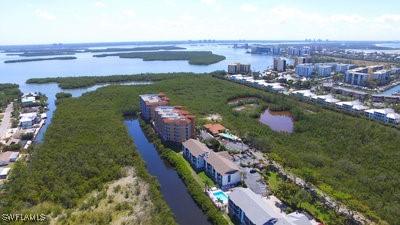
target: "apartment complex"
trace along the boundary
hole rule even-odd
[[[309,77],[313,75],[314,74],[322,77],[326,77],[331,75],[336,72],[342,73],[346,73],[346,71],[352,68],[355,68],[353,64],[330,63],[318,63],[314,64],[310,63],[304,63],[302,64],[297,64],[295,68],[295,71],[297,75],[305,77]]]
[[[191,165],[196,171],[205,171],[208,176],[222,189],[227,189],[235,186],[239,183],[241,179],[239,167],[230,159],[230,155],[225,151],[216,153],[199,141],[194,139],[190,139],[182,143],[183,154],[185,158]]]
[[[228,67],[228,74],[249,74],[251,72],[251,68],[250,64],[247,64],[235,63],[233,64],[229,64]]]
[[[296,57],[294,61],[294,66],[298,66],[296,65],[301,64],[311,63],[311,57]]]
[[[367,86],[369,81],[375,81],[378,85],[382,85],[387,84],[390,80],[390,72],[389,70],[385,70],[383,66],[379,65],[377,66],[361,67],[359,68],[348,70],[346,74],[345,73],[345,77],[344,81],[349,84],[353,85],[362,86]]]
[[[181,144],[182,142],[191,138],[195,135],[195,117],[192,115],[181,106],[157,106],[154,110],[154,115],[153,122],[154,128],[157,133],[163,141],[172,143],[173,144]]]
[[[306,63],[304,64],[300,64],[296,65],[295,69],[295,73],[299,76],[306,77],[311,77],[313,75],[314,71],[314,65],[310,63]]]
[[[307,217],[306,215],[301,213],[295,212],[287,214],[275,205],[279,203],[273,199],[267,199],[255,193],[248,188],[244,188],[238,187],[233,190],[229,195],[228,206],[228,210],[229,216],[234,220],[235,224],[246,225],[265,225],[269,224],[282,225],[311,225],[316,224],[316,221]]]
[[[164,93],[160,93],[158,94],[148,94],[140,95],[140,105],[141,115],[143,119],[149,121],[154,118],[155,114],[155,108],[159,106],[165,106],[169,104],[169,100]]]
[[[286,71],[286,60],[284,58],[278,57],[273,59],[273,70],[280,72],[282,72]]]

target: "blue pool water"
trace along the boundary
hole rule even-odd
[[[215,191],[217,192],[213,192],[213,194],[217,199],[221,200],[224,204],[228,202],[228,196],[222,191]]]

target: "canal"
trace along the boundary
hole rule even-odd
[[[143,132],[137,119],[125,119],[125,124],[128,129],[129,134],[133,140],[137,150],[141,156],[141,157],[146,163],[147,169],[151,175],[155,176],[160,184],[162,194],[168,205],[174,214],[178,224],[205,225],[210,224],[200,208],[196,204],[189,194],[183,182],[180,178],[175,170],[166,162],[161,159],[155,147],[147,138]]]

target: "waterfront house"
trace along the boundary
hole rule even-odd
[[[195,117],[185,110],[180,106],[157,106],[154,110],[154,116],[153,125],[156,132],[164,142],[179,146],[181,143],[195,136]]]
[[[149,121],[154,118],[154,113],[155,113],[154,109],[158,106],[164,106],[168,105],[169,101],[169,99],[162,93],[158,93],[160,94],[148,94],[140,95],[140,107],[141,115],[144,120]]]
[[[37,105],[37,102],[35,97],[33,96],[26,96],[21,98],[21,103],[22,107],[27,107]]]
[[[31,112],[33,113],[26,113],[20,114],[20,127],[24,129],[28,129],[33,127],[32,126],[36,123],[39,122],[39,118],[36,112]]]
[[[225,190],[233,187],[239,184],[241,180],[241,177],[239,168],[232,160],[228,158],[230,155],[225,152],[220,152],[216,153],[211,151],[205,156],[205,172],[221,189]]]
[[[211,151],[206,145],[197,140],[193,139],[189,139],[189,140],[183,142],[182,145],[183,155],[185,158],[191,165],[196,171],[200,171],[204,170],[205,166],[205,158],[207,154]]]

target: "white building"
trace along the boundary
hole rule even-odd
[[[354,100],[356,101],[347,101],[337,102],[336,105],[337,108],[340,109],[350,112],[354,113],[358,113],[363,112],[368,109],[368,107],[362,104],[359,100]]]
[[[400,114],[396,113],[395,112],[393,109],[389,108],[384,108],[382,109],[369,109],[365,110],[365,115],[369,118],[375,120],[380,121],[384,123],[396,125],[400,123]]]
[[[232,160],[228,158],[229,156],[228,152],[216,152],[210,151],[205,158],[206,163],[205,166],[205,171],[208,176],[215,181],[220,188],[224,190],[231,188],[238,185],[241,181],[241,177],[239,168]]]
[[[246,225],[265,225],[269,224],[282,225],[312,225],[319,224],[313,219],[308,217],[304,214],[297,212],[287,214],[276,205],[282,204],[276,197],[272,196],[268,198],[263,197],[255,193],[248,188],[237,187],[229,194],[228,205],[229,216],[235,221],[235,224]]]
[[[37,113],[33,112],[34,113],[26,113],[20,114],[20,126],[24,129],[32,128],[33,125],[38,122],[38,117]]]
[[[9,167],[0,167],[0,179],[6,179],[9,173],[10,169]]]

